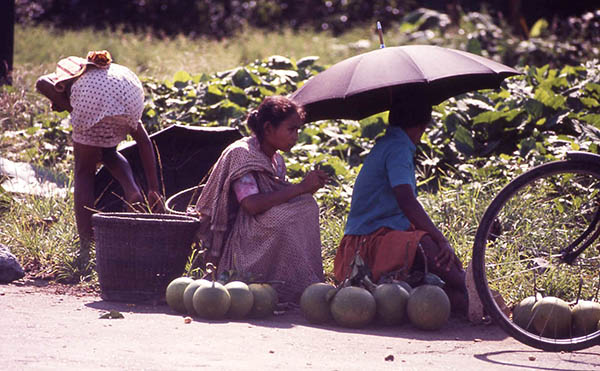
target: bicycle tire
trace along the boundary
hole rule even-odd
[[[576,211],[586,215],[573,215],[573,219],[587,217],[588,207],[599,208],[600,166],[592,162],[575,160],[564,160],[552,162],[535,167],[515,178],[500,191],[485,211],[477,230],[473,248],[473,272],[476,288],[487,314],[508,334],[517,340],[532,347],[548,351],[571,351],[583,349],[600,344],[600,329],[584,336],[574,335],[572,328],[567,338],[557,338],[538,335],[535,330],[525,330],[512,321],[508,314],[504,313],[494,298],[491,289],[496,289],[503,296],[511,290],[515,292],[526,288],[506,285],[512,279],[524,280],[523,286],[529,283],[522,275],[534,277],[532,283],[534,292],[540,288],[536,286],[539,275],[553,272],[561,280],[561,274],[573,274],[568,270],[575,269],[555,259],[553,247],[546,247],[547,241],[533,242],[524,240],[536,238],[528,235],[527,231],[536,231],[535,216],[536,209],[542,202],[539,212],[548,211],[543,207],[548,200],[548,210],[552,209],[550,197],[559,197],[561,192],[549,193],[544,199],[542,195],[531,212],[528,195],[519,193],[543,189],[541,183],[546,187],[563,178],[572,183],[565,183],[567,188],[576,190],[579,184],[589,185],[589,204]],[[586,269],[586,274],[595,269],[596,285],[600,271],[596,263],[600,242],[600,237],[586,251],[590,251],[580,269]],[[505,278],[495,271],[512,267],[528,269],[514,271],[520,275],[506,276],[506,282],[498,283]],[[552,280],[547,282],[549,292],[557,291],[558,283]],[[553,223],[550,212],[546,221],[542,217],[541,225]],[[580,278],[576,301],[580,299],[582,283]],[[572,224],[564,224],[561,233],[575,233],[564,227]],[[537,265],[539,257],[543,256],[543,265]],[[510,262],[508,254],[514,254],[515,260]],[[532,261],[530,256],[535,256],[535,251],[540,255]],[[559,233],[550,228],[545,233]],[[573,291],[560,288],[567,294]],[[577,279],[568,275],[567,280]],[[530,213],[535,217],[528,219]],[[519,245],[521,237],[524,243]],[[579,225],[582,220],[575,220]],[[526,224],[533,224],[527,229]],[[547,249],[542,256],[542,249]],[[534,194],[531,198],[539,197]],[[590,263],[590,267],[583,264]]]

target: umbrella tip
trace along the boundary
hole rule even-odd
[[[376,25],[377,31],[379,36],[380,44],[380,48],[385,48],[385,45],[383,39],[383,35],[382,26],[379,20],[378,22],[377,20]]]

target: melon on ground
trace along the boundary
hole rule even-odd
[[[171,281],[167,286],[165,295],[166,301],[169,307],[174,310],[180,313],[186,313],[186,308],[183,301],[183,294],[186,288],[194,280],[189,277],[178,277]]]
[[[247,284],[240,281],[233,281],[226,284],[225,287],[230,294],[231,302],[229,309],[226,316],[233,319],[242,319],[246,317],[252,308],[254,301],[254,297]]]
[[[375,299],[371,293],[365,289],[360,287],[349,286],[341,289],[337,292],[331,301],[330,306],[331,313],[336,323],[343,327],[356,328],[360,328],[365,326],[372,322],[376,314],[376,303]]]
[[[392,283],[385,283],[377,286],[373,293],[376,303],[376,316],[383,324],[392,326],[402,324],[405,319],[407,302],[410,295],[400,284]]]
[[[533,325],[537,332],[543,336],[553,338],[564,338],[570,336],[572,317],[570,308],[566,302],[559,298],[550,296],[547,296],[538,301],[533,307]]]
[[[273,298],[274,304],[274,308],[275,310],[275,306],[279,303],[279,296],[277,292],[273,286],[267,283],[263,283],[259,285],[263,285],[271,294]]]
[[[446,293],[439,286],[433,285],[422,285],[415,288],[410,295],[407,305],[407,311],[408,317],[411,323],[418,328],[424,330],[437,330],[443,327],[447,322],[449,318],[451,309],[450,301]]]
[[[329,284],[323,283],[313,283],[305,289],[302,294],[300,300],[300,305],[301,311],[306,319],[310,322],[316,324],[324,323],[332,319],[328,297],[328,293],[335,290],[335,287]]]
[[[393,283],[399,284],[401,286],[410,294],[411,293],[413,289],[411,285],[408,282],[400,280],[401,281],[394,281]]]
[[[578,336],[587,335],[596,331],[600,320],[600,303],[580,300],[571,310],[574,334]]]
[[[183,302],[187,313],[191,315],[197,315],[193,306],[193,296],[195,292],[200,286],[204,285],[211,284],[211,282],[205,279],[197,279],[190,283],[185,289],[183,295]]]
[[[512,319],[515,324],[524,329],[531,332],[535,332],[536,331],[533,325],[532,316],[533,318],[533,307],[540,298],[537,300],[535,296],[531,296],[525,298],[518,303],[513,310],[513,314]]]
[[[268,284],[258,283],[253,283],[248,285],[251,292],[252,292],[254,300],[252,308],[249,313],[249,317],[256,318],[264,318],[271,315],[276,308],[277,300],[276,293],[272,286]]]
[[[196,290],[193,296],[193,306],[196,313],[203,318],[216,320],[223,319],[230,308],[231,300],[229,292],[223,285],[218,282],[211,282],[209,285],[203,284]]]

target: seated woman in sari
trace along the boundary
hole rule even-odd
[[[235,141],[225,149],[216,163],[196,205],[206,229],[202,236],[203,242],[208,248],[209,260],[216,262],[219,273],[230,270],[254,276],[267,281],[273,280],[285,282],[280,285],[274,285],[282,302],[297,302],[304,289],[312,283],[324,281],[323,273],[319,224],[319,208],[312,194],[327,183],[327,175],[321,170],[310,171],[300,183],[292,184],[285,180],[286,168],[282,157],[277,151],[290,151],[297,141],[304,114],[302,109],[286,98],[279,96],[272,96],[265,99],[259,107],[248,115],[247,124],[255,135]]]
[[[431,106],[416,98],[403,100],[392,108],[389,115],[389,125],[384,136],[379,139],[365,160],[354,185],[350,211],[347,220],[344,236],[341,241],[334,260],[334,272],[336,280],[342,281],[351,273],[351,263],[357,251],[371,270],[375,283],[384,275],[395,272],[403,279],[415,268],[423,269],[426,263],[429,271],[441,277],[446,283],[444,288],[450,299],[453,311],[462,314],[466,314],[468,301],[464,269],[448,240],[434,224],[417,199],[414,158],[416,147],[431,120]],[[420,245],[423,254],[417,254]]]

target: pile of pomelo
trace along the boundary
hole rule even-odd
[[[264,318],[272,314],[276,307],[278,300],[277,293],[273,287],[266,283],[255,283],[247,284],[241,281],[233,281],[223,285],[219,282],[202,279],[194,279],[187,277],[179,277],[170,282],[166,289],[166,299],[168,306],[177,312],[211,320],[255,318]]]
[[[418,328],[425,330],[438,330],[447,323],[450,313],[450,302],[448,296],[439,286],[426,284],[412,289],[406,282],[397,281],[393,283],[384,283],[376,286],[370,291],[362,287],[350,286],[337,288],[325,283],[316,283],[306,288],[301,296],[300,305],[302,313],[309,322],[319,324],[327,322],[333,319],[339,326],[354,328],[360,328],[366,326],[376,320],[385,325],[400,325],[408,321]]]
[[[512,320],[520,327],[530,332],[553,338],[567,338],[579,336],[584,336],[594,332],[600,330],[600,303],[592,301],[580,300],[575,304],[571,305],[563,300],[552,296],[542,297],[538,295],[537,297],[531,296],[520,301],[514,308],[512,314]]]

